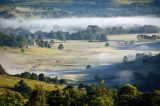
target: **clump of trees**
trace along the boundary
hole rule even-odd
[[[34,73],[26,72],[24,72],[20,74],[16,74],[13,76],[24,78],[36,80],[47,82],[51,83],[62,84],[66,84],[67,83],[66,79],[58,79],[58,77],[53,78],[45,76],[43,73],[41,73],[38,75]]]
[[[7,91],[5,93],[0,95],[0,106],[24,106],[25,104],[25,99],[24,98],[20,93],[9,90],[5,90]]]
[[[105,83],[102,79],[99,84],[95,85],[96,84],[88,85],[81,84],[76,88],[72,86],[67,86],[64,88],[51,91],[45,91],[41,85],[36,85],[35,89],[31,91],[30,96],[27,100],[21,94],[22,92],[26,92],[26,88],[28,88],[28,85],[23,81],[19,81],[14,87],[18,88],[17,92],[8,90],[4,94],[0,95],[0,105],[3,106],[51,106],[55,105],[56,106],[159,106],[160,100],[160,92],[159,90],[155,90],[152,92],[144,92],[140,91],[134,86],[130,84],[123,85],[123,86],[116,90],[109,88],[105,87]],[[20,88],[25,88],[23,89],[18,89]]]
[[[31,87],[28,86],[27,83],[26,83],[22,80],[18,81],[20,82],[16,82],[18,83],[14,85],[13,90],[19,92],[26,97],[30,97],[32,91]]]
[[[52,39],[49,43],[49,41],[38,38],[35,40],[35,42],[37,45],[37,46],[45,48],[43,47],[47,48],[51,48],[54,44],[54,41]]]
[[[4,33],[0,33],[0,46],[5,46],[14,47],[18,47],[23,48],[24,46],[29,45],[29,39],[27,37],[23,36],[18,36],[20,35],[16,36],[12,35],[11,36],[3,34]]]

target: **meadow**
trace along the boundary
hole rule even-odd
[[[0,94],[4,93],[7,87],[9,89],[13,87],[14,87],[14,86],[18,81],[23,80],[33,89],[35,89],[36,85],[42,85],[44,89],[45,90],[50,91],[54,90],[61,89],[65,86],[61,85],[58,85],[44,82],[40,81],[27,79],[15,77],[3,75],[0,75]]]
[[[73,40],[68,40],[65,42],[61,42],[64,46],[63,50],[57,50],[59,43],[56,43],[53,48],[42,48],[33,46],[29,46],[29,47],[24,49],[24,53],[21,53],[21,52],[20,48],[16,48],[2,47],[0,49],[0,64],[5,68],[7,72],[11,74],[15,74],[20,73],[25,71],[34,72],[38,74],[42,72],[46,75],[49,76],[53,77],[57,76],[61,78],[64,78],[74,80],[75,80],[82,75],[78,74],[72,75],[70,71],[75,70],[73,71],[80,70],[85,70],[87,65],[91,65],[93,67],[109,64],[122,63],[122,60],[124,56],[128,56],[129,60],[133,60],[135,58],[135,54],[144,52],[144,51],[142,47],[138,50],[126,49],[120,49],[126,46],[125,45],[124,42],[134,40],[135,44],[146,44],[151,42],[138,42],[136,36],[139,34],[124,34],[122,35],[112,35],[108,36],[108,40],[107,42],[111,45],[108,47],[105,46],[105,42],[93,42]],[[146,50],[145,52],[148,53],[153,52],[151,53],[155,54],[159,51],[154,51]],[[65,75],[66,72],[71,74],[69,75]]]

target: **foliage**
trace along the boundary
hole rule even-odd
[[[38,76],[40,81],[46,81],[46,78],[44,74],[42,73],[41,72]]]
[[[33,73],[31,75],[31,79],[38,80],[40,78],[38,78],[37,74]]]
[[[28,44],[29,40],[29,39],[24,36],[12,36],[14,35],[11,36],[0,33],[0,46],[4,46],[17,47],[23,48],[24,46]]]
[[[3,68],[1,64],[0,65],[0,75],[4,75],[8,74],[8,72],[7,74],[4,68]]]
[[[105,45],[107,47],[111,46],[109,44],[109,43],[106,42]]]
[[[91,65],[87,65],[86,68],[87,69],[91,69]]]
[[[42,73],[41,73],[38,75],[34,73],[26,72],[22,72],[24,73],[14,75],[14,76],[24,78],[30,79],[37,80],[45,82],[53,83],[58,84],[65,84],[68,82],[64,79],[58,79],[57,75],[55,78],[48,77],[46,76]]]
[[[123,58],[123,63],[127,63],[128,62],[128,58],[129,57],[125,56]]]
[[[64,45],[63,44],[59,44],[58,48],[59,50],[63,50],[64,49]]]
[[[1,95],[0,96],[0,106],[24,106],[25,102],[24,103],[24,98],[23,97],[20,93],[8,90],[7,89],[6,93],[5,93]]]
[[[36,85],[36,90],[33,91],[29,100],[27,104],[27,106],[48,106],[46,102],[46,91],[44,91],[43,86],[39,85]]]
[[[23,80],[19,80],[21,81],[17,82],[17,85],[16,83],[13,89],[14,90],[21,93],[26,96],[29,97],[31,95],[32,89],[27,85],[28,84],[23,81]]]

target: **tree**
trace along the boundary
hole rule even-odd
[[[13,90],[14,90],[21,93],[22,94],[28,97],[29,97],[32,91],[31,87],[28,86],[27,83],[26,84],[23,80],[19,80],[21,81],[17,82],[17,84],[15,84]]]
[[[91,106],[114,106],[113,103],[113,99],[106,95],[102,95],[104,96],[95,97],[97,98],[91,100]]]
[[[42,73],[41,72],[38,76],[39,80],[42,81],[46,81],[46,78],[44,74]]]
[[[42,88],[44,87],[40,85],[36,85],[36,90],[33,91],[29,100],[27,103],[27,106],[48,106],[46,102],[47,102],[46,91]]]
[[[107,36],[104,34],[102,34],[100,38],[100,42],[106,42],[107,40]]]
[[[130,84],[127,84],[125,85],[119,89],[118,94],[118,96],[127,95],[131,95],[136,96],[138,93],[138,91],[136,87]]]
[[[31,75],[31,79],[38,80],[38,78],[37,74],[33,73]]]
[[[8,89],[5,93],[0,95],[0,106],[24,106],[25,100],[21,94],[20,93],[9,90]]]
[[[109,43],[106,42],[105,45],[107,47],[111,46],[109,44]]]
[[[64,79],[60,79],[59,82],[61,84],[66,84],[68,82]]]
[[[59,44],[58,49],[60,50],[64,49],[64,45],[63,44]]]
[[[3,68],[1,64],[0,65],[0,75],[7,75],[8,73],[7,74],[4,68]]]
[[[27,72],[22,72],[24,73],[21,73],[20,77],[30,79],[31,77],[31,73]]]
[[[140,96],[143,94],[139,91],[138,91],[136,87],[130,84],[127,84],[125,85],[119,89],[118,94],[117,92],[117,97],[115,101],[115,105],[118,106],[139,106],[140,98]]]
[[[127,63],[128,62],[128,58],[129,57],[125,56],[123,58],[123,63]]]
[[[91,65],[87,65],[86,68],[86,69],[90,69],[91,67]]]

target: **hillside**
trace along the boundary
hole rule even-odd
[[[64,87],[61,85],[52,84],[40,81],[33,80],[21,78],[9,76],[4,75],[0,75],[0,94],[2,94],[6,89],[7,88],[15,87],[13,86],[19,81],[23,79],[30,87],[34,89],[35,87],[35,85],[42,85],[43,86],[45,90],[49,91],[58,89],[62,89]]]

